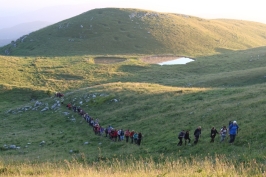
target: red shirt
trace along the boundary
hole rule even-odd
[[[130,137],[133,137],[134,133],[134,131],[130,132]]]

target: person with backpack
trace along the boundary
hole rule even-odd
[[[213,143],[214,141],[214,137],[215,139],[216,134],[218,134],[218,131],[214,128],[216,127],[212,127],[210,137],[211,137],[211,141],[209,142]]]
[[[184,139],[185,141],[185,146],[187,143],[187,139],[188,141],[188,145],[190,145],[191,140],[189,136],[189,132],[188,129],[185,133]]]
[[[230,123],[229,130],[230,139],[229,143],[233,143],[235,140],[236,135],[238,132],[239,126],[238,126],[236,121],[232,121],[234,122],[231,124]]]
[[[221,130],[220,129],[220,133],[221,137],[220,142],[223,142],[225,139],[227,135],[227,130],[226,126],[223,126]]]
[[[185,135],[185,131],[183,130],[179,133],[178,137],[179,141],[177,145],[180,146],[182,146],[182,142],[184,141],[182,141]]]
[[[198,142],[199,138],[201,134],[201,126],[199,126],[194,132],[195,141],[194,142],[195,146]]]
[[[128,142],[130,134],[130,131],[128,130],[125,131],[126,142]]]

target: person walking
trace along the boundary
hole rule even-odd
[[[138,138],[138,133],[136,131],[133,136],[134,140],[134,143],[137,144]]]
[[[137,145],[139,145],[140,146],[142,138],[142,135],[140,131],[138,134]]]
[[[183,130],[179,133],[178,137],[179,141],[177,145],[180,146],[182,146],[183,141],[182,141],[185,135],[185,131]]]
[[[184,139],[185,141],[185,146],[187,143],[187,139],[188,141],[188,145],[190,145],[191,140],[189,136],[189,132],[188,129],[185,133]]]
[[[210,134],[211,140],[210,142],[213,143],[214,141],[214,137],[215,139],[216,134],[218,134],[218,131],[214,128],[216,127],[212,127],[211,132],[211,136]]]
[[[130,131],[128,130],[125,131],[126,142],[128,142],[130,134]]]
[[[194,132],[195,141],[194,142],[195,146],[198,142],[199,138],[201,134],[201,126],[199,126]]]
[[[239,128],[239,126],[238,126],[236,121],[232,121],[234,122],[231,124],[230,123],[229,129],[230,139],[229,143],[233,143],[235,140],[235,138]]]
[[[225,127],[224,125],[220,131],[220,135],[221,137],[220,142],[223,142],[225,139],[227,135],[227,130],[226,125]]]
[[[123,141],[124,139],[124,131],[125,130],[121,129],[120,134],[120,140]]]
[[[131,142],[133,145],[134,137],[133,139],[134,134],[134,130],[133,129],[130,133]]]

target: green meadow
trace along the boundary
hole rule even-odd
[[[59,33],[55,30],[58,24],[48,27],[29,35],[22,43],[17,42],[17,47],[5,46],[0,51],[11,50],[11,55],[0,55],[0,128],[1,132],[0,145],[0,176],[265,176],[266,148],[265,139],[266,135],[265,122],[266,113],[265,108],[266,64],[265,25],[251,22],[224,20],[208,20],[172,14],[161,14],[134,19],[134,23],[144,23],[141,19],[149,17],[149,21],[144,24],[150,33],[134,33],[134,26],[130,26],[132,21],[125,23],[134,10],[97,9],[66,20],[59,24],[84,24],[85,16],[88,25],[105,13],[111,13],[104,24],[98,21],[92,26],[103,25],[97,31],[115,28],[114,33],[103,31],[100,36],[88,36],[92,31],[84,31],[82,38],[73,36],[74,42],[79,38],[80,45],[71,46],[64,43],[70,36],[76,34],[76,30]],[[113,128],[134,130],[142,133],[144,137],[140,146],[124,142],[114,142],[103,136],[95,135],[91,128],[81,116],[65,107],[68,102],[79,106],[92,117],[99,120],[100,124],[105,127],[112,124]],[[210,143],[210,131],[213,126],[219,130],[231,120],[236,120],[240,128],[234,144],[228,144],[229,136],[224,143],[219,143],[220,138],[218,134],[214,143]],[[148,56],[158,60],[163,59],[166,54],[170,56],[189,56],[196,60],[185,65],[162,66],[145,62],[143,58]],[[184,129],[190,131],[190,137],[193,143],[193,132],[198,126],[202,126],[202,134],[197,145],[177,146],[179,132]],[[181,38],[165,37],[169,34],[190,30],[191,36],[185,35]],[[54,97],[55,91],[64,93],[64,100]],[[128,39],[120,33],[126,33],[127,29],[133,30],[129,34],[134,34],[135,38],[126,35]],[[100,39],[104,41],[108,47],[99,49]],[[55,109],[50,108],[58,101],[63,103]],[[220,34],[220,45],[213,42]],[[236,40],[231,37],[232,29],[235,30]],[[142,43],[146,34],[153,35]],[[44,42],[49,34],[51,42]],[[155,23],[158,16],[162,25]],[[9,145],[16,145],[17,149],[11,149]],[[135,43],[139,43],[144,48],[136,47]],[[130,42],[114,42],[116,39]],[[37,101],[42,103],[39,107],[35,106]],[[246,26],[245,30],[235,24]],[[181,23],[189,28],[181,28]],[[49,110],[41,111],[48,106]],[[159,29],[167,32],[162,34]],[[217,23],[223,26],[218,28]],[[159,28],[150,28],[155,25]],[[116,34],[117,28],[121,30]],[[202,32],[193,33],[198,30]],[[173,28],[168,27],[172,24]]]

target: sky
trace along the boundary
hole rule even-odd
[[[190,15],[208,19],[212,19],[221,18],[253,21],[266,24],[266,12],[263,0],[152,0],[154,1],[148,0],[0,0],[0,29],[13,26],[17,24],[33,21],[48,21],[54,23],[77,15],[89,10],[97,8],[115,7],[120,8],[134,8],[150,10],[161,12],[166,12]]]

